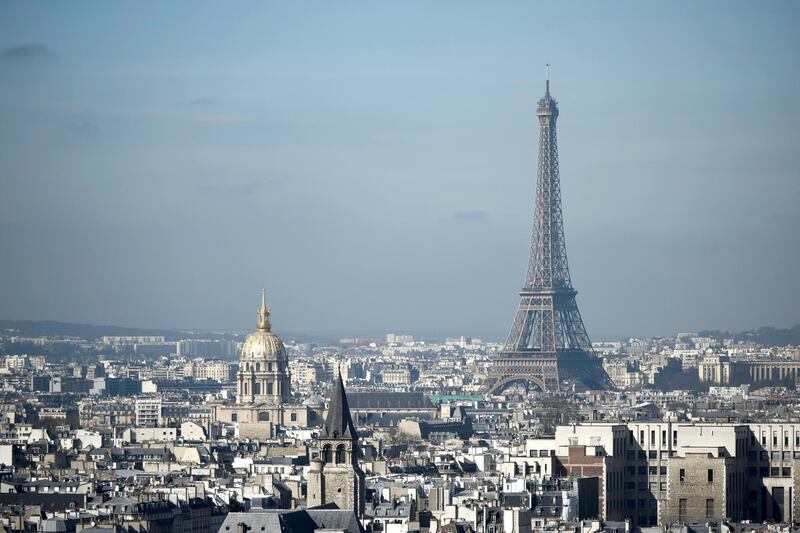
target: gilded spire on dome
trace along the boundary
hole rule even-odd
[[[265,289],[262,289],[262,299],[261,306],[257,313],[258,318],[257,323],[257,329],[260,331],[270,332],[271,330],[270,310],[266,305]]]

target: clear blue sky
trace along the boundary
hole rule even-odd
[[[800,134],[800,5],[796,2],[504,2],[113,2],[1,3],[0,16],[0,317],[164,327],[252,328],[261,286],[267,287],[276,330],[299,332],[431,331],[502,336],[512,321],[527,262],[536,164],[536,102],[543,92],[543,64],[552,63],[552,91],[560,103],[559,136],[567,245],[574,284],[590,336],[660,334],[706,328],[734,329],[800,323]]]

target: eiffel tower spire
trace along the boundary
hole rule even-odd
[[[539,146],[534,221],[527,273],[520,294],[521,299],[501,356],[493,362],[487,382],[487,391],[496,392],[513,382],[524,381],[533,383],[542,389],[557,390],[564,379],[571,379],[593,388],[606,388],[610,382],[592,351],[591,344],[576,303],[576,292],[573,288],[568,266],[563,224],[556,126],[559,111],[557,102],[550,93],[550,64],[546,68],[545,95],[538,101],[537,114],[539,122]]]

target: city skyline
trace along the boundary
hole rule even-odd
[[[0,11],[0,533],[791,533],[800,528],[800,171],[800,31],[800,4],[796,2],[579,0],[564,3],[464,0],[390,2],[102,1],[43,3],[6,0]]]
[[[567,8],[510,4],[499,10],[471,3],[452,21],[455,3],[431,7],[424,21],[413,8],[380,7],[369,17],[320,5],[306,10],[277,6],[220,20],[211,4],[136,9],[131,6],[50,6],[8,3],[1,6],[0,174],[1,317],[144,327],[248,329],[250,302],[265,285],[281,332],[446,331],[504,336],[524,277],[536,173],[536,102],[543,86],[544,62],[553,64],[552,84],[565,110],[559,120],[565,225],[573,275],[589,337],[660,334],[707,329],[737,330],[798,324],[800,249],[796,235],[799,156],[797,150],[798,35],[790,29],[798,11],[794,4],[667,5],[618,8],[579,3]],[[540,17],[558,20],[558,27],[534,29]],[[169,29],[149,25],[152,16],[165,20]],[[98,50],[95,38],[116,43]]]

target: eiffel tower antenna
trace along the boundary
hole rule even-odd
[[[546,95],[550,95],[550,65],[548,62],[546,65]]]

